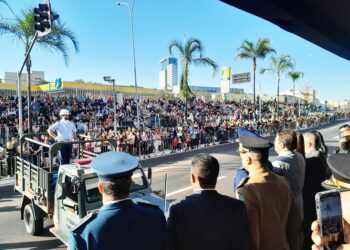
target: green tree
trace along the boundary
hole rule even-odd
[[[304,76],[304,73],[299,71],[289,71],[291,72],[287,72],[289,73],[287,74],[289,78],[291,78],[293,82],[293,95],[295,99],[295,82]]]
[[[35,23],[33,9],[29,7],[23,10],[20,15],[16,16],[13,12],[15,19],[11,20],[0,18],[0,36],[8,35],[21,43],[24,47],[25,55],[27,53],[36,33],[34,26]],[[67,40],[72,42],[75,52],[79,53],[79,46],[78,41],[74,33],[63,23],[59,19],[52,23],[52,32],[45,36],[37,38],[36,45],[42,49],[51,52],[55,51],[63,55],[66,66],[69,64],[69,51],[67,43]],[[30,55],[26,64],[26,68],[28,76],[27,92],[28,96],[28,102],[30,105],[31,93],[31,78],[30,74],[32,65]],[[28,129],[31,129],[30,108],[28,110]],[[6,4],[11,9],[9,5],[4,0],[0,0],[1,2]]]
[[[280,82],[281,74],[286,72],[294,68],[294,64],[292,59],[290,56],[286,55],[282,55],[278,57],[274,55],[270,57],[270,68],[262,68],[260,71],[261,74],[263,74],[267,71],[269,71],[277,75],[277,97],[276,108],[277,118],[279,115],[279,102]]]
[[[213,70],[213,76],[219,66],[211,59],[203,55],[204,49],[201,41],[195,38],[191,38],[184,42],[175,40],[171,42],[168,49],[170,54],[173,55],[173,48],[175,48],[179,51],[182,67],[182,72],[180,80],[180,92],[181,96],[185,99],[186,104],[185,113],[185,118],[187,122],[187,102],[189,97],[193,96],[192,90],[190,89],[188,80],[189,70],[189,65],[200,66],[210,66]]]
[[[259,39],[256,43],[246,40],[245,39],[239,48],[238,47],[238,52],[236,56],[237,57],[241,59],[249,59],[253,61],[253,95],[254,107],[255,109],[256,99],[256,77],[257,59],[265,59],[267,55],[271,53],[275,53],[275,51],[271,46],[271,42],[269,39],[265,38],[263,39]]]

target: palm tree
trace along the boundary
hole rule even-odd
[[[284,73],[289,70],[294,68],[294,64],[292,59],[290,56],[286,55],[282,55],[278,57],[274,55],[270,57],[270,68],[262,68],[260,71],[261,74],[266,73],[264,72],[269,71],[276,74],[277,76],[277,102],[276,106],[277,118],[279,115],[279,95],[280,83],[280,79],[281,73]]]
[[[195,38],[191,38],[184,42],[175,40],[170,43],[169,48],[169,52],[172,56],[173,48],[176,48],[179,52],[182,65],[182,72],[180,82],[180,93],[185,100],[186,104],[185,111],[185,119],[187,122],[187,104],[188,98],[193,95],[192,91],[189,86],[188,80],[189,70],[189,65],[200,66],[210,66],[213,70],[213,76],[217,69],[218,65],[212,59],[203,56],[204,49],[201,41]]]
[[[304,76],[304,73],[299,71],[291,71],[286,75],[292,79],[293,83],[293,95],[295,99],[295,82]]]
[[[6,20],[2,18],[0,20],[0,35],[8,35],[14,38],[24,45],[24,51],[26,55],[36,33],[34,26],[35,22],[34,17],[33,8],[27,8],[22,11],[21,15],[17,17],[13,20]],[[70,40],[74,47],[75,52],[78,53],[79,51],[79,45],[76,37],[74,33],[68,28],[59,19],[52,23],[52,32],[45,36],[37,38],[36,45],[37,45],[44,50],[51,52],[54,51],[61,53],[63,56],[66,67],[69,63],[69,52],[66,40]],[[30,106],[31,94],[31,60],[30,55],[26,63],[26,67],[28,79],[27,89],[28,101],[28,129],[30,132],[31,126]],[[9,6],[4,0],[0,0],[8,6]]]
[[[252,41],[244,40],[240,47],[238,48],[238,52],[236,56],[237,57],[241,59],[251,59],[253,62],[253,95],[254,107],[255,109],[256,91],[255,93],[256,85],[255,81],[256,83],[256,77],[257,59],[265,59],[267,55],[271,53],[275,53],[275,50],[269,45],[271,45],[271,41],[269,39],[266,38],[262,39],[258,39],[258,40],[255,45]]]

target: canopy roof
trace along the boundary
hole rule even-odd
[[[259,0],[221,0],[221,1],[262,18],[277,25],[281,28],[297,35],[345,59],[350,60],[350,0]]]

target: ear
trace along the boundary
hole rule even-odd
[[[98,189],[101,194],[103,193],[103,185],[101,181],[99,179],[98,184]]]
[[[196,183],[196,178],[194,174],[192,172],[191,174],[191,183]]]

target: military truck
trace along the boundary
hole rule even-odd
[[[67,244],[69,231],[83,220],[86,215],[98,209],[102,206],[102,197],[98,190],[98,179],[97,174],[90,168],[90,162],[96,153],[86,149],[85,145],[99,145],[103,144],[105,149],[116,150],[117,141],[112,139],[100,140],[88,140],[71,142],[55,143],[52,145],[45,144],[33,139],[33,135],[28,134],[21,136],[20,155],[16,160],[15,190],[21,193],[23,196],[21,208],[21,218],[24,222],[25,228],[28,233],[32,235],[40,235],[43,228],[43,221],[48,218],[53,220],[54,227],[50,228],[51,232],[64,243]],[[132,175],[133,184],[132,184],[130,196],[135,202],[144,202],[151,203],[160,207],[163,211],[166,204],[162,198],[154,193],[151,188],[152,171],[149,168],[147,178],[141,164]],[[57,160],[59,157],[59,150],[62,145],[68,143],[74,144],[74,149],[77,151],[76,156],[77,160],[73,164],[61,165]],[[48,162],[47,166],[40,161],[38,155],[33,162],[32,156],[25,153],[27,145],[41,146],[47,154],[45,157]]]

